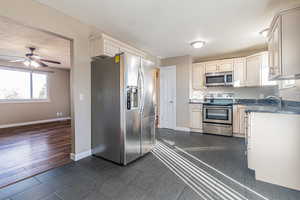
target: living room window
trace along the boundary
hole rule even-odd
[[[41,72],[29,71],[21,69],[17,69],[1,68],[0,66],[0,102],[12,102],[33,101],[48,100],[48,74]]]

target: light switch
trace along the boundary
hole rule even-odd
[[[84,94],[80,94],[79,96],[79,100],[82,101],[84,100]]]

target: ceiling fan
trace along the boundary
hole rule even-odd
[[[34,51],[37,49],[34,47],[29,47],[30,53],[25,54],[25,58],[18,59],[9,61],[10,62],[23,62],[24,65],[30,67],[48,67],[48,65],[44,62],[56,64],[61,64],[61,62],[50,60],[44,59],[40,56],[36,54],[34,54]]]

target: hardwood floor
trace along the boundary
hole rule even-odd
[[[71,150],[71,124],[70,119],[66,121],[56,122],[43,124],[19,127],[12,128],[0,129],[0,188],[48,170],[71,162],[70,156]]]

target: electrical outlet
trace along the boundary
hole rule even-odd
[[[57,111],[56,116],[59,117],[60,115],[59,111],[58,113]]]

